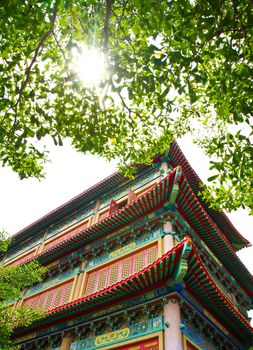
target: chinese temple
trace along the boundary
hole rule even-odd
[[[21,305],[44,309],[46,316],[27,327],[16,328],[12,338],[21,349],[72,350],[114,349],[123,350],[248,350],[252,344],[252,329],[247,312],[252,306],[253,294],[253,277],[235,253],[239,250],[249,246],[249,242],[238,232],[223,212],[218,212],[208,207],[199,194],[203,183],[188,162],[178,145],[175,141],[166,154],[157,157],[150,166],[137,167],[135,179],[127,179],[118,171],[28,226],[15,235],[4,261],[6,266],[25,264],[35,258],[48,269],[41,283],[33,285],[24,291],[21,299],[11,303],[12,308]]]

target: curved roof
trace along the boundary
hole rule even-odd
[[[243,344],[250,344],[253,332],[252,328],[247,320],[235,307],[224,294],[222,290],[215,284],[197,255],[190,239],[187,236],[183,241],[154,262],[140,271],[127,278],[88,296],[83,297],[58,307],[49,311],[46,318],[38,321],[27,330],[21,329],[16,334],[18,337],[22,333],[30,332],[32,327],[39,327],[46,323],[48,325],[57,323],[59,320],[77,317],[85,312],[91,312],[95,310],[146,292],[152,289],[162,286],[172,279],[176,283],[185,282],[185,288],[198,298],[202,305],[208,309],[211,314],[215,314],[219,321],[239,339]],[[186,268],[184,274],[180,275],[180,265],[183,261],[187,262],[188,269]]]
[[[204,184],[200,178],[191,166],[183,153],[181,149],[175,140],[171,145],[168,155],[169,160],[173,167],[182,166],[184,174],[193,190],[198,199],[205,209],[209,215],[218,226],[221,231],[227,236],[230,242],[236,250],[246,247],[251,245],[249,241],[242,236],[239,232],[233,225],[224,212],[215,210],[209,207],[207,203],[203,201],[201,197],[197,195],[202,189],[201,185]]]
[[[242,287],[249,296],[253,297],[253,277],[245,266],[236,254],[227,237],[224,233],[215,223],[201,204],[188,182],[183,173],[183,174],[179,182],[179,186],[180,190],[176,200],[177,208],[178,211],[199,236],[219,259]]]
[[[48,213],[21,230],[12,236],[13,243],[16,243],[20,240],[22,240],[40,230],[46,229],[50,225],[84,206],[90,203],[100,195],[106,191],[109,191],[120,185],[124,182],[128,180],[119,172],[115,172],[109,176],[71,199]]]
[[[249,296],[253,297],[253,277],[236,254],[227,237],[219,228],[210,217],[205,209],[201,204],[184,175],[180,172],[182,168],[178,167],[168,174],[158,183],[131,203],[100,221],[90,226],[75,233],[72,237],[68,237],[50,248],[30,258],[23,262],[24,263],[36,258],[42,263],[46,264],[84,245],[109,233],[119,229],[151,213],[160,208],[167,202],[171,204],[176,203],[178,211],[193,229],[195,232],[207,245],[220,260]],[[175,195],[175,188],[179,188],[177,198]]]
[[[29,236],[35,234],[39,231],[44,230],[50,225],[58,221],[77,210],[97,199],[107,191],[109,191],[129,180],[124,177],[121,173],[116,172],[84,191],[29,225],[12,236],[12,244],[14,245]],[[218,212],[208,207],[208,205],[198,196],[198,192],[202,189],[199,185],[203,183],[197,174],[190,165],[176,141],[171,144],[168,154],[169,161],[173,167],[182,166],[185,175],[194,192],[205,209],[210,216],[227,237],[235,249],[237,250],[250,245],[249,241],[242,236],[223,212]],[[142,168],[138,166],[138,173],[140,173],[148,167],[146,166]]]
[[[166,201],[169,201],[173,195],[173,186],[179,179],[178,175],[179,170],[176,169],[142,195],[123,208],[118,210],[100,221],[90,226],[75,233],[72,237],[68,237],[63,241],[51,247],[43,252],[32,257],[23,262],[24,263],[36,258],[42,263],[46,264],[49,260],[56,259],[60,256],[76,249],[84,244],[101,237],[111,232],[121,228],[162,207]]]

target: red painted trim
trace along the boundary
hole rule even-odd
[[[115,172],[104,179],[82,192],[76,196],[75,196],[68,201],[56,208],[32,223],[16,233],[12,237],[16,238],[17,236],[22,235],[22,233],[33,226],[39,225],[41,221],[45,220],[50,218],[50,216],[54,217],[58,214],[59,210],[60,212],[65,210],[65,207],[75,201],[81,200],[80,197],[81,197],[88,194],[89,192],[93,191],[103,184],[104,184],[105,187],[107,182],[111,182],[112,179],[118,176],[122,177],[125,180],[124,176],[117,171]]]
[[[201,268],[213,289],[215,290],[216,294],[220,296],[226,305],[236,316],[253,334],[253,329],[250,325],[246,318],[244,318],[242,314],[239,311],[238,312],[234,306],[221,289],[219,289],[206,269],[204,265],[198,256],[195,250],[194,245],[192,251],[194,255],[195,260],[197,260],[198,264]],[[199,283],[202,288],[206,289],[204,285],[200,279]],[[198,274],[196,274],[195,277],[198,278]],[[213,301],[215,301],[213,298],[212,296]],[[219,307],[218,304],[217,307]]]
[[[160,262],[164,261],[166,257],[170,256],[174,253],[180,256],[180,252],[184,249],[185,244],[189,244],[189,239],[185,237],[185,239],[153,263],[146,267],[142,270],[127,278],[113,285],[91,295],[77,299],[61,306],[51,310],[47,313],[48,317],[56,317],[58,312],[70,311],[75,306],[81,305],[90,300],[95,299],[91,306],[87,309],[81,310],[83,311],[78,311],[72,315],[68,316],[66,315],[57,320],[49,319],[45,325],[39,326],[36,325],[36,330],[47,328],[52,325],[60,323],[64,321],[79,317],[88,312],[89,313],[101,308],[101,304],[103,308],[113,305],[111,300],[103,302],[96,302],[95,298],[101,296],[101,297],[106,296],[110,292],[114,293],[114,298],[119,303],[134,296],[135,297],[147,292],[154,290],[154,284],[156,288],[161,288],[164,284],[164,276],[160,281],[158,278],[158,282],[152,284],[144,289],[140,287],[137,278],[143,274],[147,273],[147,277],[149,280],[148,271],[151,270],[156,264],[158,268],[157,274],[159,279]],[[22,336],[31,333],[31,330],[25,330],[17,334],[14,335],[13,338],[21,337]],[[136,286],[133,286],[132,291],[129,287],[128,282],[132,282],[130,281],[135,280]],[[128,293],[120,297],[117,297],[122,290]],[[139,289],[135,290],[137,285]],[[153,280],[154,282],[154,276],[152,276]]]
[[[193,216],[206,233],[207,231],[209,235],[216,244],[220,251],[224,251],[223,252],[229,262],[229,264],[225,262],[221,259],[242,288],[248,295],[253,296],[253,279],[250,273],[240,260],[231,246],[227,238],[217,226],[213,221],[208,214],[204,209],[193,191],[183,173],[179,183],[181,189],[180,194],[182,195],[177,198],[176,202],[178,206],[178,211],[199,236],[199,237],[205,241],[202,236],[199,232],[199,227],[195,228],[195,224],[193,223],[192,218]],[[185,212],[185,207],[193,213],[190,215]],[[237,274],[241,275],[245,280],[239,280]],[[226,247],[226,250],[220,245],[222,241]],[[252,289],[247,287],[246,283],[252,286]],[[213,228],[215,235],[209,230]],[[233,267],[231,270],[231,266]]]
[[[175,166],[182,165],[185,174],[190,183],[194,185],[197,190],[201,190],[200,185],[198,184],[203,184],[203,182],[189,163],[183,152],[175,140],[171,145],[169,155],[169,159],[175,168]],[[220,219],[222,224],[227,228],[223,231],[219,224],[219,227],[229,240],[232,239],[226,234],[226,230],[230,230],[229,231],[234,238],[234,239],[238,241],[245,246],[249,246],[251,245],[249,241],[241,235],[239,231],[235,228],[229,219],[224,212],[217,212],[215,211],[214,215]]]
[[[111,227],[111,222],[108,220],[117,220],[117,222],[123,220],[120,218],[123,213],[127,213],[130,209],[135,214],[140,216],[135,217],[132,222],[136,221],[142,217],[147,215],[161,207],[166,200],[166,198],[161,201],[153,208],[146,210],[142,213],[137,211],[139,204],[141,207],[141,200],[145,201],[148,197],[151,192],[155,189],[157,191],[160,187],[164,183],[169,179],[169,183],[164,186],[168,191],[168,187],[172,187],[175,176],[177,169],[175,169],[164,178],[148,190],[141,196],[137,198],[129,204],[123,208],[118,210],[112,214],[100,221],[86,228],[80,232],[76,233],[75,235],[60,242],[46,250],[36,255],[31,259],[24,260],[24,264],[34,259],[38,259],[40,257],[46,254],[50,254],[52,252],[56,249],[61,249],[63,244],[66,242],[70,242],[75,240],[80,237],[84,238],[86,232],[88,238],[90,231],[94,230],[93,235],[96,235],[96,231],[101,235],[101,227],[105,229]],[[123,228],[126,225],[124,222],[115,229]],[[113,230],[109,231],[113,233]],[[72,251],[76,249],[72,249]]]
[[[48,313],[48,317],[57,317],[57,313],[61,314],[65,311],[65,314],[57,320],[49,319],[47,324],[40,326],[36,326],[37,331],[39,329],[47,328],[51,325],[61,323],[64,319],[64,321],[72,319],[99,309],[104,308],[110,305],[114,302],[118,303],[131,297],[140,295],[144,293],[164,285],[164,281],[165,277],[164,273],[166,266],[165,260],[173,254],[176,254],[174,266],[171,272],[172,273],[182,255],[183,249],[186,245],[192,244],[187,237],[184,240],[153,263],[137,273],[113,285],[91,295],[73,301],[49,311]],[[223,305],[231,310],[236,319],[230,319],[229,321],[234,323],[236,327],[242,323],[252,334],[253,329],[244,317],[235,309],[233,305],[218,288],[213,281],[195,252],[194,248],[187,259],[190,259],[188,273],[190,273],[191,265],[192,265],[191,260],[197,262],[200,267],[205,274],[209,284],[214,290]],[[81,311],[76,310],[75,314],[67,315],[68,311],[73,312],[73,307],[84,304],[90,300],[92,301],[91,306]],[[145,286],[144,274],[149,282],[150,284],[149,272],[151,270],[153,282],[147,287],[143,288],[140,283],[140,282]],[[157,270],[158,282],[154,283],[154,267],[157,266]],[[31,333],[31,329],[14,336],[15,338]],[[113,300],[106,301],[108,297],[108,293],[111,293]],[[186,278],[186,288],[192,290],[191,285],[187,285],[187,276]],[[222,323],[227,329],[228,327],[222,320],[221,325]],[[201,281],[198,284],[203,288]],[[162,272],[162,276],[160,278],[160,272]],[[170,277],[167,275],[166,280]],[[127,294],[121,295],[122,292]],[[164,262],[164,265],[159,263]],[[96,300],[99,296],[101,298]],[[216,299],[213,300],[217,303]]]
[[[58,324],[64,322],[71,320],[87,314],[88,313],[91,313],[96,311],[99,310],[101,305],[96,305],[96,304],[89,308],[88,312],[86,311],[88,310],[83,310],[78,312],[73,315],[65,315],[62,317],[56,320],[51,319],[50,318],[48,323],[40,326],[36,326],[36,327],[33,331],[29,330],[24,330],[26,331],[16,334],[15,334],[10,338],[14,339],[22,337],[35,331],[41,330]],[[120,303],[131,298],[136,297],[143,294],[143,290],[138,290],[140,291],[135,291],[134,296],[132,294],[124,296],[121,297],[117,299],[117,303]],[[176,293],[173,293],[169,295],[170,300],[171,299],[176,299],[180,300]],[[108,301],[108,302],[103,303],[103,308],[108,308],[106,307],[112,306],[112,301]],[[156,288],[160,288],[163,286],[164,282],[162,281],[156,284]],[[151,291],[154,290],[154,286],[151,286],[144,291],[147,293]]]
[[[120,172],[116,171],[107,177],[103,179],[94,185],[82,192],[63,204],[49,212],[40,218],[24,228],[19,231],[12,236],[14,239],[18,238],[24,234],[27,230],[31,229],[38,227],[44,220],[46,224],[46,222],[53,219],[57,216],[59,212],[65,211],[67,206],[71,207],[71,204],[75,204],[75,202],[79,202],[85,199],[81,198],[87,196],[93,192],[94,192],[94,198],[97,191],[102,190],[102,189],[107,187],[107,184],[112,184],[116,182],[116,184],[122,184],[123,182],[128,180]],[[144,171],[149,167],[147,166],[135,165],[139,174]],[[154,164],[160,160],[161,156],[156,156],[153,161]],[[89,202],[93,199],[89,198]]]
[[[140,276],[144,273],[144,274],[154,267],[156,264],[160,269],[160,262],[162,262],[167,258],[165,257],[172,255],[175,251],[175,253],[179,254],[185,245],[186,244],[188,244],[189,239],[185,238],[182,242],[178,243],[178,245],[169,251],[160,258],[158,259],[153,263],[136,273],[130,276],[125,279],[120,281],[115,284],[104,289],[98,292],[92,294],[85,297],[83,297],[71,302],[54,309],[49,311],[48,314],[51,314],[70,307],[74,305],[82,303],[88,300],[100,295],[105,294],[123,285]]]

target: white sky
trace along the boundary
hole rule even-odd
[[[0,228],[3,228],[12,235],[78,194],[112,173],[116,170],[116,163],[109,163],[102,159],[95,158],[94,156],[85,156],[73,150],[68,143],[66,146],[53,148],[50,154],[51,163],[46,166],[46,178],[40,181],[33,179],[23,180],[19,180],[17,175],[8,168],[0,168]],[[208,161],[197,147],[193,145],[189,139],[185,138],[179,143],[188,160],[204,182],[210,175],[208,168]],[[253,217],[249,217],[245,211],[240,210],[232,214],[227,214],[234,225],[240,232],[244,236],[253,244]],[[253,247],[243,249],[239,253],[240,257],[249,270],[253,273]]]

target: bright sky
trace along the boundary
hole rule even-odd
[[[85,156],[73,150],[69,144],[62,147],[53,147],[50,156],[52,162],[46,166],[46,178],[40,181],[32,179],[26,180],[19,180],[17,175],[8,168],[0,168],[0,192],[1,196],[0,207],[0,228],[3,228],[12,235],[41,217],[112,173],[116,170],[116,163],[109,163],[102,159],[95,158],[94,156]],[[197,147],[191,144],[189,139],[185,138],[179,143],[187,158],[202,180],[205,182],[209,175],[208,166],[208,161]],[[228,216],[234,225],[240,232],[244,236],[253,244],[253,217],[249,217],[245,211],[241,210]],[[253,247],[249,247],[239,252],[240,257],[249,270],[253,273]]]

